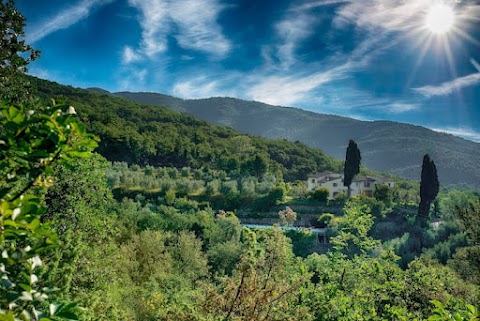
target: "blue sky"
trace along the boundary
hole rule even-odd
[[[453,26],[445,34],[436,31],[447,23],[443,16],[438,28],[426,24],[433,8],[438,7],[440,0],[176,0],[17,0],[17,6],[27,19],[27,41],[42,52],[41,58],[30,65],[30,74],[78,87],[99,87],[112,91],[152,91],[184,98],[200,98],[216,96],[228,96],[367,120],[383,119],[418,124],[480,142],[480,0],[459,0],[443,1],[453,12]]]

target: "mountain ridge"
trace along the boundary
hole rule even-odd
[[[260,177],[268,172],[275,175],[281,175],[286,181],[305,180],[311,172],[327,170],[341,170],[342,163],[325,154],[320,150],[301,143],[294,143],[289,141],[268,139],[242,133],[232,129],[213,125],[186,113],[182,113],[166,108],[140,103],[114,95],[98,88],[87,90],[64,85],[30,76],[29,80],[37,97],[47,103],[53,98],[64,103],[72,104],[89,132],[98,135],[101,139],[97,151],[111,161],[120,161],[143,166],[149,165],[157,167],[175,167],[180,169],[185,167],[223,170],[227,173],[245,174]]]
[[[364,121],[336,115],[323,114],[292,107],[273,106],[264,103],[227,97],[217,97],[198,99],[182,99],[163,94],[148,92],[139,93],[131,92],[118,92],[114,95],[144,103],[165,107],[190,114],[196,117],[214,124],[233,128],[242,132],[263,137],[302,142],[312,147],[318,148],[340,160],[344,158],[345,149],[349,139],[355,139],[362,153],[362,163],[368,168],[418,180],[420,176],[422,156],[428,152],[437,165],[441,183],[447,185],[458,185],[480,187],[480,171],[475,164],[480,157],[480,144],[448,133],[438,132],[422,126],[386,120]]]

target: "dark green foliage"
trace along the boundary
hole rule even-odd
[[[384,202],[385,206],[390,207],[392,203],[393,199],[393,192],[391,188],[387,185],[383,185],[379,184],[381,185],[375,185],[375,189],[373,193],[373,197],[378,201]]]
[[[454,270],[469,284],[475,284],[480,286],[480,246],[475,246],[463,247],[457,250],[452,259],[448,261],[448,266]]]
[[[350,140],[347,148],[344,166],[344,186],[348,186],[348,195],[350,198],[350,186],[354,177],[360,172],[361,155],[356,143],[352,140]]]
[[[304,258],[311,254],[315,252],[315,240],[316,236],[312,234],[312,233],[308,231],[303,231],[291,230],[285,232],[285,235],[291,240],[292,244],[292,250],[296,256],[304,257]]]
[[[477,204],[470,203],[464,208],[456,207],[455,211],[457,215],[459,223],[462,229],[466,234],[471,244],[476,245],[480,245],[480,197],[477,201]]]
[[[24,102],[33,98],[29,96],[28,88],[29,86],[28,80],[23,75],[27,70],[28,63],[36,59],[39,55],[39,51],[35,50],[23,40],[25,36],[23,29],[25,25],[25,19],[16,8],[13,0],[7,0],[5,1],[0,1],[0,100],[5,99],[11,102]]]
[[[239,134],[231,130],[213,127],[189,117],[152,107],[137,105],[106,95],[57,86],[55,92],[62,91],[81,111],[88,126],[104,137],[101,151],[111,158],[130,162],[111,165],[98,155],[91,157],[96,144],[94,137],[86,133],[70,105],[37,106],[34,112],[25,106],[2,102],[0,106],[0,280],[0,321],[78,319],[74,312],[81,312],[81,320],[171,320],[186,321],[227,320],[232,321],[255,320],[412,320],[473,319],[479,310],[466,302],[476,302],[479,293],[478,280],[479,245],[460,248],[445,267],[424,257],[414,260],[403,270],[394,262],[400,260],[393,251],[395,244],[388,246],[373,238],[370,229],[376,225],[367,202],[383,203],[372,198],[352,198],[342,211],[323,204],[323,208],[340,215],[323,215],[323,222],[336,229],[328,255],[313,254],[306,259],[295,257],[293,250],[304,257],[310,252],[314,236],[307,232],[284,232],[277,227],[254,231],[243,228],[234,213],[211,209],[209,204],[235,208],[243,203],[266,209],[289,200],[292,185],[282,182],[282,175],[287,179],[301,178],[316,170],[338,168],[338,164],[318,151],[284,141],[269,141]],[[451,255],[442,241],[448,238],[450,253],[463,240],[452,221],[446,221],[434,228],[422,229],[416,226],[414,230],[429,237],[432,256],[446,261]],[[474,244],[478,243],[478,226],[467,225],[478,212],[473,206],[459,213],[462,226]],[[294,218],[294,212],[289,207],[280,216]],[[109,184],[119,195],[132,197],[113,199]],[[441,205],[439,201],[439,217],[446,219]],[[43,89],[47,92],[57,85],[47,84]],[[73,301],[80,303],[83,309],[77,309]],[[160,164],[176,166],[153,167]],[[52,301],[64,304],[48,305]],[[12,1],[1,4],[13,6]]]
[[[265,211],[274,206],[279,204],[282,200],[283,201],[286,195],[286,190],[284,185],[279,185],[275,187],[274,187],[268,194],[256,200],[255,205],[254,204],[255,209],[261,211]]]
[[[350,118],[331,115],[314,113],[295,108],[287,108],[269,105],[258,102],[229,98],[216,98],[186,100],[155,93],[117,93],[114,94],[140,102],[169,108],[187,113],[216,125],[227,125],[241,132],[268,138],[279,139],[287,137],[292,141],[299,141],[311,147],[318,148],[337,159],[341,160],[345,158],[345,150],[342,146],[350,139],[354,140],[362,150],[362,163],[368,168],[383,172],[389,172],[402,177],[417,180],[421,170],[418,161],[427,151],[435,160],[442,185],[451,185],[480,187],[480,168],[477,163],[480,158],[480,144],[448,134],[441,133],[419,126],[389,121],[361,121]]]
[[[429,216],[430,206],[435,199],[439,191],[439,184],[436,167],[434,161],[430,159],[429,155],[425,153],[423,160],[421,177],[420,190],[420,200],[418,212],[418,216],[421,224],[424,225],[426,221]]]
[[[233,130],[210,125],[193,117],[163,108],[144,105],[111,95],[101,94],[65,86],[31,77],[31,83],[45,100],[56,96],[75,105],[90,131],[100,136],[101,140],[98,152],[111,161],[124,161],[130,164],[176,167],[180,169],[184,167],[197,168],[205,167],[224,170],[229,173],[246,174],[261,176],[268,171],[288,181],[305,178],[312,172],[326,170],[339,170],[341,164],[320,151],[299,143],[294,143],[283,140],[270,140],[241,134]]]
[[[322,202],[327,202],[329,197],[330,192],[328,188],[324,187],[322,187],[317,189],[310,194],[310,198],[317,201]]]
[[[73,107],[58,105],[47,107],[37,106],[34,112],[25,106],[7,103],[3,100],[0,104],[0,124],[3,134],[0,144],[0,247],[2,254],[0,261],[1,292],[0,301],[0,317],[5,316],[3,320],[12,320],[20,317],[25,320],[31,320],[30,315],[37,314],[46,320],[66,318],[74,319],[73,309],[76,305],[62,305],[57,308],[52,305],[49,313],[42,313],[44,301],[49,298],[48,294],[53,291],[53,286],[41,277],[37,276],[45,254],[58,248],[58,237],[49,224],[45,224],[41,219],[46,210],[42,198],[32,192],[33,186],[51,187],[55,165],[70,166],[75,157],[91,157],[91,150],[97,146],[93,137],[85,132],[83,127],[71,111]]]

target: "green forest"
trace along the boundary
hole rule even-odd
[[[242,134],[231,129],[214,126],[184,114],[157,107],[137,103],[107,94],[74,88],[26,76],[28,63],[40,55],[23,40],[25,20],[12,1],[1,1],[0,7],[2,41],[0,56],[0,320],[200,320],[480,320],[480,194],[477,190],[440,188],[428,204],[427,216],[419,215],[427,184],[393,177],[396,187],[379,186],[371,196],[341,196],[329,201],[325,190],[308,191],[305,180],[312,173],[327,170],[342,172],[343,163],[301,143],[266,139]],[[320,245],[311,229],[288,229],[300,221],[319,229],[326,229],[328,242]],[[246,228],[241,224],[250,220],[275,222],[271,228]],[[359,175],[380,174],[361,167]]]

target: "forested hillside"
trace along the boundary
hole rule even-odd
[[[435,164],[425,155],[424,162],[432,172],[421,176],[420,191],[417,183],[397,180],[395,186],[379,185],[371,196],[338,194],[336,200],[328,200],[328,190],[308,191],[304,181],[284,182],[304,177],[310,171],[341,168],[340,163],[300,143],[267,140],[240,134],[170,110],[140,104],[99,91],[95,93],[24,76],[28,63],[39,55],[22,40],[24,19],[12,0],[0,2],[2,45],[0,51],[0,180],[0,321],[118,321],[246,321],[339,321],[362,320],[474,321],[480,319],[480,203],[478,191],[439,189],[438,181],[431,183],[423,177],[435,175]],[[247,227],[240,219],[271,219],[270,226]],[[416,205],[432,190],[421,215]]]
[[[111,161],[124,161],[142,165],[183,167],[188,166],[194,168],[207,167],[260,175],[268,171],[282,175],[287,180],[306,179],[307,175],[317,171],[330,170],[341,171],[341,162],[335,160],[317,149],[306,146],[302,143],[283,140],[271,140],[242,134],[234,130],[211,125],[192,116],[167,109],[134,102],[130,100],[106,94],[79,89],[31,77],[30,81],[41,97],[47,102],[52,96],[73,105],[80,113],[88,129],[101,137],[99,152]]]
[[[120,92],[115,94],[135,101],[167,107],[188,113],[214,124],[231,127],[241,132],[264,137],[299,141],[322,150],[338,159],[344,159],[345,149],[349,139],[355,140],[362,152],[362,160],[364,165],[371,169],[394,174],[416,180],[420,175],[420,164],[424,153],[429,153],[435,160],[438,168],[439,178],[442,183],[480,187],[480,169],[477,165],[480,154],[480,144],[447,134],[435,132],[423,127],[386,121],[361,121],[344,117],[314,113],[292,108],[273,106],[261,103],[230,98],[215,98],[192,100],[184,100],[160,94]]]

